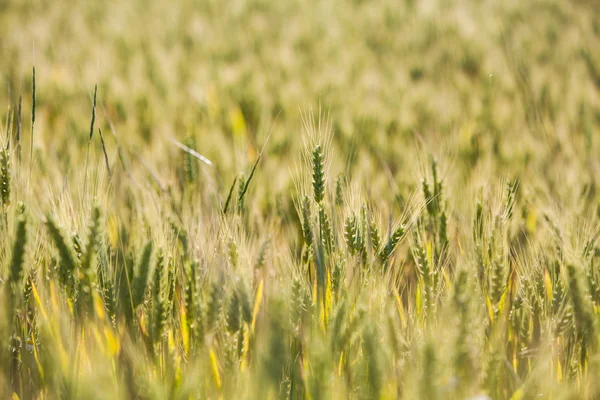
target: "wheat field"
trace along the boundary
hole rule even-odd
[[[598,399],[600,394],[600,17],[597,1],[381,0],[228,0],[112,0],[93,2],[70,0],[2,0],[0,12],[0,397],[10,399],[513,399]]]

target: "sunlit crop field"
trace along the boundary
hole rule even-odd
[[[2,0],[0,8],[0,397],[10,399],[429,399],[595,399],[600,397],[600,59],[600,16],[597,1],[339,0],[179,0],[84,1]]]

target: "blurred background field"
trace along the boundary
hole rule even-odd
[[[595,146],[592,131],[598,120],[598,88],[600,84],[598,45],[600,26],[593,2],[502,2],[358,2],[268,2],[253,1],[213,2],[111,2],[93,5],[79,2],[3,2],[1,17],[2,80],[4,93],[2,104],[16,104],[21,91],[28,111],[31,88],[31,67],[35,62],[38,72],[38,125],[35,149],[52,156],[60,149],[81,149],[84,145],[94,83],[99,85],[100,122],[110,118],[123,144],[136,147],[160,166],[169,153],[155,150],[167,147],[166,137],[192,138],[201,152],[215,162],[221,176],[228,179],[248,164],[274,117],[279,114],[267,168],[274,167],[299,144],[299,110],[321,106],[335,122],[335,140],[343,160],[356,148],[361,172],[376,178],[382,162],[365,162],[378,159],[396,170],[410,171],[415,145],[450,153],[453,170],[469,178],[478,170],[484,177],[497,176],[508,171],[546,171],[544,178],[550,185],[561,180],[549,172],[566,173],[565,166],[593,172],[587,161]],[[287,168],[272,168],[283,172],[280,180],[286,180]]]
[[[593,378],[600,370],[597,348],[600,295],[597,278],[600,152],[600,15],[596,1],[339,0],[127,1],[0,1],[0,143],[4,149],[2,214],[0,250],[0,289],[10,305],[0,313],[3,356],[0,396],[26,398],[230,398],[468,398],[478,395],[494,398],[595,398],[600,388]],[[318,145],[323,146],[325,199],[318,198]],[[68,247],[64,253],[48,219],[56,222]],[[35,121],[32,125],[33,66],[35,70]],[[190,148],[212,161],[210,166],[191,155]],[[89,138],[95,84],[98,98]],[[26,221],[27,235],[19,234],[20,221]]]

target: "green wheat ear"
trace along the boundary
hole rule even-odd
[[[166,269],[164,263],[164,257],[162,249],[159,249],[157,253],[152,288],[152,300],[153,304],[152,315],[152,333],[154,342],[160,342],[163,336],[167,326],[168,320],[169,305],[167,297],[168,297],[168,282],[166,278]]]
[[[10,204],[11,182],[11,168],[10,155],[9,151],[8,146],[0,150],[0,199],[4,207],[6,207]]]
[[[345,180],[344,175],[341,174],[337,176],[336,183],[335,202],[336,206],[342,206],[344,202],[343,195],[343,193],[345,185]]]
[[[406,232],[405,225],[401,224],[393,231],[388,239],[388,241],[381,251],[379,253],[379,257],[381,261],[385,263],[391,256],[402,238],[403,238]]]
[[[100,241],[99,239],[100,233],[100,222],[101,214],[99,206],[97,204],[92,207],[92,214],[89,226],[88,235],[86,239],[85,251],[82,255],[81,262],[81,268],[82,272],[86,277],[86,279],[91,278],[91,276],[94,272],[93,264],[95,260],[98,246]]]
[[[151,262],[152,252],[153,248],[152,241],[148,241],[145,245],[141,256],[135,276],[133,286],[133,306],[136,308],[141,305],[144,299],[150,278],[153,273],[152,269],[154,267]]]
[[[454,363],[455,369],[459,378],[459,389],[465,387],[473,371],[473,363],[471,358],[470,343],[470,314],[469,316],[470,294],[468,284],[468,272],[464,267],[457,271],[453,288],[453,294],[452,299],[455,311],[457,315],[457,328],[454,343]]]
[[[291,322],[294,326],[298,326],[301,321],[303,315],[307,308],[307,304],[305,292],[302,282],[298,277],[294,277],[292,283],[290,305],[290,316]]]
[[[71,237],[72,247],[73,245],[73,249],[75,252],[75,256],[80,263],[83,255],[83,246],[80,237],[77,233],[74,232]]]
[[[237,288],[237,293],[240,304],[242,315],[243,320],[248,324],[250,324],[252,320],[252,305],[250,296],[248,288],[245,282],[241,281]]]
[[[490,240],[491,269],[490,274],[490,294],[491,298],[496,304],[499,302],[506,287],[506,274],[505,247],[503,242],[504,236],[504,231],[502,226],[503,222],[498,216],[495,222],[495,227]]]
[[[23,278],[25,251],[27,240],[27,229],[25,211],[25,205],[20,201],[17,208],[18,215],[15,240],[14,241],[11,262],[9,271],[8,282],[11,288],[17,290]]]
[[[187,183],[193,183],[197,181],[198,177],[196,159],[195,161],[194,157],[187,152],[185,152],[183,161],[184,167],[184,171]],[[185,146],[191,149],[195,149],[196,147],[194,138],[192,136],[188,136],[184,142]]]
[[[58,274],[59,282],[66,288],[71,297],[73,294],[73,279],[77,266],[73,252],[63,234],[52,217],[47,217],[46,222],[46,227],[53,242],[57,249],[58,249],[60,260],[58,268]]]
[[[108,260],[102,262],[103,266],[99,268],[98,279],[99,287],[104,306],[114,326],[115,322],[117,309],[117,304],[115,284],[111,273],[108,266]],[[101,259],[107,258],[106,253],[106,246],[102,242]]]
[[[151,277],[152,287],[152,299],[155,300],[164,295],[164,290],[166,286],[164,280],[164,274],[165,270],[164,265],[164,254],[162,248],[159,248],[157,251],[154,272],[152,279]]]
[[[321,145],[316,145],[312,152],[313,187],[314,193],[314,199],[316,203],[320,204],[324,198],[325,186],[324,158],[324,154]]]
[[[367,361],[367,365],[369,397],[372,398],[379,398],[382,387],[382,373],[379,364],[377,349],[378,350],[379,344],[375,330],[373,326],[366,326],[363,336],[364,344],[364,351]]]
[[[199,309],[199,302],[197,290],[196,275],[196,263],[191,262],[187,264],[184,292],[184,301],[187,318],[186,320],[188,329],[192,334],[197,331],[197,325],[194,320],[195,319],[199,322],[198,325],[202,325],[202,314]]]
[[[374,218],[372,217],[370,218],[369,227],[369,235],[371,242],[372,247],[374,252],[377,253],[379,250],[381,243],[381,236],[378,228]]]
[[[588,299],[587,294],[581,286],[578,269],[572,264],[567,264],[569,290],[569,294],[571,299],[577,331],[578,339],[582,341],[582,352],[586,350],[588,345],[594,345],[597,341],[594,323],[594,318],[591,312],[591,306]]]
[[[330,219],[322,204],[319,207],[319,224],[321,240],[328,254],[332,253],[334,249],[334,241],[331,223]]]
[[[437,388],[436,379],[439,375],[437,372],[437,355],[435,346],[429,340],[425,345],[422,351],[422,359],[421,361],[423,369],[420,382],[420,390],[421,398],[429,400],[437,399],[439,394]]]
[[[231,334],[235,334],[240,330],[241,326],[241,321],[240,304],[238,295],[236,291],[234,290],[230,298],[227,306],[226,321],[227,329]]]
[[[96,281],[96,269],[94,265],[97,257],[97,250],[100,243],[100,224],[101,214],[99,205],[95,204],[92,209],[92,215],[90,220],[88,233],[86,240],[85,249],[81,256],[79,290],[79,294],[78,301],[81,307],[87,307],[90,311],[93,305],[92,294],[93,287]]]
[[[312,219],[311,202],[309,196],[305,195],[302,201],[302,211],[301,220],[303,236],[304,241],[307,246],[311,246],[313,242],[312,225]]]
[[[206,300],[206,326],[209,331],[216,327],[216,326],[221,309],[222,305],[222,288],[220,282],[214,281],[209,287],[208,294]]]
[[[270,239],[266,238],[261,245],[257,259],[255,266],[256,269],[262,269],[264,266],[266,262],[267,257],[267,253],[270,247]]]
[[[514,181],[507,184],[505,204],[506,212],[507,219],[511,219],[513,214],[514,208],[516,201],[516,196],[519,184],[517,180]]]
[[[238,254],[237,245],[235,241],[231,236],[228,240],[227,245],[227,250],[228,250],[227,254],[229,263],[231,267],[235,269],[237,267],[238,263]]]
[[[354,213],[348,216],[345,223],[344,228],[344,234],[347,246],[349,250],[352,255],[356,253],[359,249],[357,247],[358,237],[359,233],[358,232],[357,219]]]

